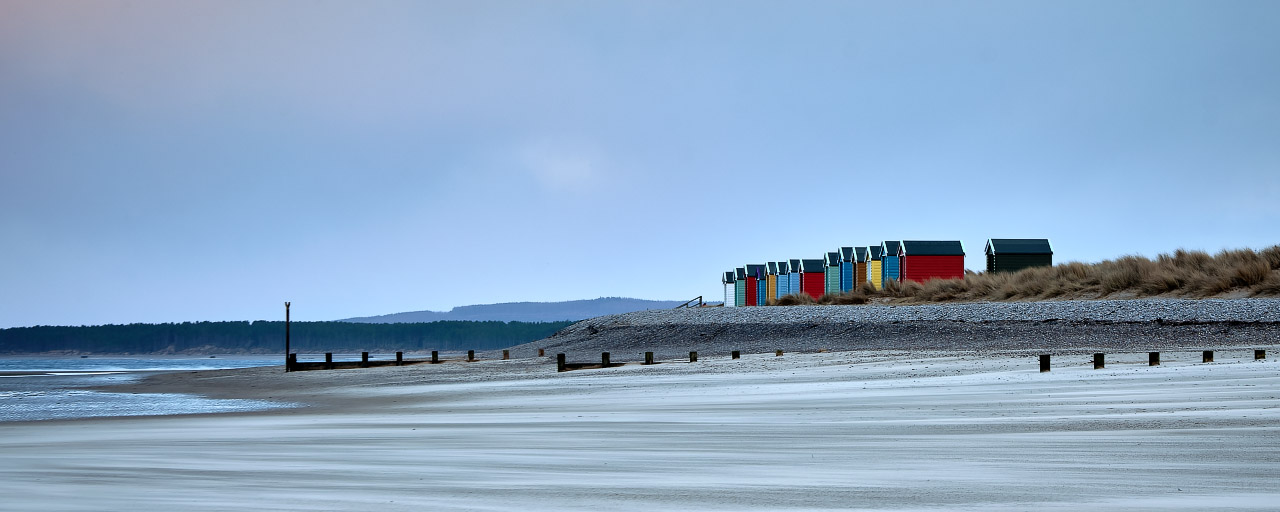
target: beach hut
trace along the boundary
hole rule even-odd
[[[777,283],[776,292],[773,297],[775,300],[791,293],[790,282],[790,265],[788,261],[776,262],[777,268]]]
[[[882,247],[878,245],[868,247],[868,255],[867,278],[876,290],[883,290],[883,282],[881,278],[882,274]]]
[[[840,266],[840,291],[845,292],[851,291],[854,287],[854,247],[841,247],[840,250],[841,261]]]
[[[801,293],[801,259],[788,259],[789,267],[789,279],[790,283],[789,290],[789,294],[797,294]]]
[[[837,251],[826,253],[826,258],[825,293],[840,293],[840,253]]]
[[[1053,265],[1052,258],[1053,253],[1048,239],[988,239],[985,249],[987,263],[986,272],[1015,272],[1024,268]]]
[[[745,267],[740,267],[735,269],[735,306],[746,306],[746,272]]]
[[[776,299],[777,295],[778,269],[777,262],[766,262],[766,287],[765,300],[761,304],[767,304],[769,300]]]
[[[724,298],[723,305],[726,307],[734,307],[736,298],[736,289],[735,291],[736,280],[735,271],[728,271],[723,273],[722,279],[722,283],[724,291]]]
[[[855,247],[855,265],[854,288],[861,287],[862,283],[867,282],[867,264],[869,255],[867,247]]]
[[[901,259],[901,271],[902,279],[923,282],[930,279],[958,279],[964,277],[964,253],[962,243],[958,241],[902,241],[898,254]]]
[[[746,306],[753,306],[763,305],[760,299],[763,294],[765,272],[764,271],[765,264],[746,264],[747,275]]]
[[[801,292],[809,295],[815,299],[820,298],[825,292],[825,285],[826,263],[825,259],[802,259],[800,272]]]
[[[881,270],[882,274],[882,286],[886,286],[890,280],[901,281],[900,268],[900,264],[901,260],[899,256],[900,246],[900,241],[884,241],[881,246],[882,250],[882,266]]]

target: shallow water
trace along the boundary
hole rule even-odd
[[[127,416],[189,414],[252,411],[294,406],[292,404],[258,400],[228,399],[213,399],[195,395],[116,393],[93,390],[85,388],[128,382],[154,372],[208,370],[280,365],[282,358],[254,356],[194,357],[12,357],[0,359],[0,422]]]

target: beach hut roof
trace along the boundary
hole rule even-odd
[[[735,271],[728,271],[723,273],[722,283],[727,284],[736,282]]]
[[[826,256],[826,261],[828,266],[839,266],[841,261],[839,252],[828,252]]]
[[[806,273],[813,273],[824,272],[826,267],[825,260],[821,259],[803,259],[801,262],[801,272]]]
[[[778,272],[780,274],[788,274],[792,272],[791,266],[789,261],[784,261],[777,262]]]
[[[868,247],[856,247],[855,250],[856,258],[855,262],[861,263],[866,262],[868,258]]]
[[[747,274],[750,277],[763,278],[765,275],[765,264],[746,264]]]
[[[961,241],[920,241],[912,240],[910,241],[903,241],[900,249],[898,253],[899,256],[910,255],[915,256],[924,255],[943,256],[964,255],[963,247]]]
[[[789,259],[790,266],[791,272],[801,272],[801,265],[802,259]]]
[[[767,270],[768,275],[777,275],[778,271],[777,262],[766,262]]]
[[[743,266],[736,269],[736,280],[745,280],[747,276],[746,275],[746,270]]]
[[[847,262],[852,262],[854,258],[854,247],[841,247],[840,252],[842,261]]]
[[[901,242],[894,240],[891,240],[882,242],[882,257],[895,256],[899,255]]]
[[[1053,254],[1050,244],[1048,239],[993,239],[987,241],[985,249],[986,254]]]
[[[870,261],[878,261],[882,260],[882,252],[883,248],[877,245],[868,247]]]

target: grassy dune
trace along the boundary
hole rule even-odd
[[[967,273],[963,279],[931,280],[924,283],[891,281],[883,290],[876,290],[868,284],[852,292],[824,295],[817,300],[805,294],[789,295],[769,303],[775,305],[891,303],[900,304],[982,301],[1032,301],[1036,300],[1162,297],[1192,298],[1280,296],[1280,244],[1260,251],[1249,249],[1225,250],[1214,255],[1201,251],[1176,250],[1173,254],[1161,254],[1154,260],[1134,255],[1092,264],[1071,262],[1050,267],[1029,268],[1015,273]]]

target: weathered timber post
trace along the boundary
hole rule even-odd
[[[697,359],[698,355],[696,351],[691,351],[689,354],[690,362],[697,362]]]
[[[1149,366],[1156,366],[1160,365],[1160,352],[1149,352]]]
[[[783,355],[783,350],[776,350],[776,352],[775,356],[778,357],[784,356]]]
[[[502,353],[502,359],[505,360],[509,360],[510,358],[510,352],[508,349],[504,349]]]
[[[731,352],[731,358],[734,359],[739,359],[740,357],[740,351],[736,350],[735,350]]]
[[[557,353],[557,372],[566,372],[566,357],[564,353]]]
[[[433,350],[431,353],[431,363],[435,364],[440,362],[439,358],[439,354],[438,351]]]
[[[325,357],[326,369],[333,369],[333,355],[330,351],[324,355]]]
[[[1265,349],[1255,349],[1254,356],[1255,360],[1264,360],[1266,357],[1266,353]]]
[[[1040,354],[1039,357],[1039,371],[1042,373],[1051,371],[1051,354]]]
[[[601,359],[602,363],[602,367],[606,368],[610,366],[610,352],[602,352]]]
[[[475,359],[474,354],[474,350],[468,350],[467,356],[467,360],[470,361],[474,361]]]
[[[287,368],[296,368],[297,364],[297,353],[293,353],[288,355],[287,362]]]
[[[545,351],[543,348],[539,348],[538,351],[538,357],[544,357],[545,355]]]
[[[369,362],[369,352],[362,352],[362,357],[361,366],[363,367],[367,367]]]
[[[650,351],[644,353],[644,365],[650,365],[654,364],[654,353]]]
[[[285,351],[286,355],[285,370],[287,372],[291,371],[292,367],[290,360],[290,356],[291,352],[290,347],[290,302],[286,301],[285,303],[286,311],[285,338]]]
[[[1212,350],[1204,350],[1202,356],[1202,362],[1206,363],[1210,363],[1214,361],[1214,354]]]
[[[403,352],[401,351],[397,351],[396,354],[396,365],[399,366],[403,364]]]
[[[1093,365],[1094,369],[1103,369],[1105,366],[1105,354],[1101,353],[1094,353],[1093,356]]]

